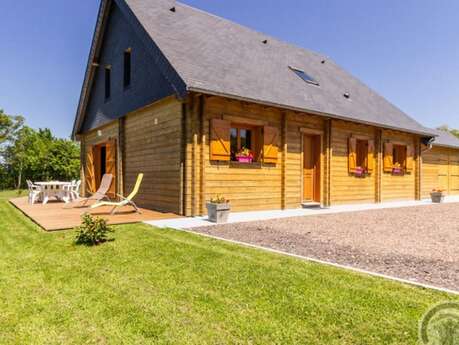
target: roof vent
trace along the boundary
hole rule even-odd
[[[347,92],[342,95],[347,99],[351,98],[350,97],[350,94]]]
[[[321,63],[324,64],[325,64],[326,60],[322,60]]]
[[[176,11],[176,7],[175,6],[171,8],[170,7],[170,11],[175,13]]]
[[[262,42],[263,44],[267,44],[268,42],[268,40],[263,40]]]

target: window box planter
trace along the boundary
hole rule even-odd
[[[444,199],[445,195],[444,195],[443,191],[435,191],[435,190],[430,193],[431,197],[432,203],[442,203]]]
[[[365,169],[361,167],[357,167],[354,172],[354,176],[357,177],[358,177],[362,178],[366,176],[366,171]]]
[[[228,219],[228,217],[230,213],[230,205],[228,202],[224,203],[217,203],[209,202],[207,204],[208,218],[210,222],[217,223],[226,223]]]
[[[237,161],[240,163],[252,163],[253,161],[253,157],[247,156],[236,156]]]
[[[402,168],[398,167],[394,167],[392,170],[392,175],[394,175],[399,176],[404,175],[404,170]]]

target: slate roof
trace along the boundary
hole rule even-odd
[[[443,130],[432,130],[436,133],[437,137],[436,137],[434,142],[433,143],[434,146],[440,146],[445,147],[458,148],[459,150],[459,138],[448,132]]]
[[[345,71],[328,57],[281,41],[211,14],[171,0],[115,0],[118,4],[124,2],[184,82],[188,91],[192,91],[218,95],[322,115],[335,118],[420,134],[426,136],[434,136],[431,130],[423,126],[354,77]],[[304,82],[288,66],[302,70],[319,82],[319,86]],[[343,96],[349,93],[349,99]],[[175,12],[169,10],[174,6]]]

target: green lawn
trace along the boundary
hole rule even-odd
[[[252,249],[246,248],[171,230],[158,230],[145,225],[117,226],[113,242],[91,248],[72,245],[74,232],[45,233],[6,201],[14,194],[2,192],[0,196],[0,344],[286,344],[416,344],[418,320],[429,305],[452,297],[445,294],[429,291]]]

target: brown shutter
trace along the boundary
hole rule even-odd
[[[108,192],[109,197],[113,199],[116,197],[116,163],[117,143],[116,139],[111,139],[106,145],[106,173],[108,174],[112,174],[113,176],[112,182]]]
[[[277,163],[278,155],[278,129],[275,127],[264,126],[263,131],[263,163]]]
[[[408,145],[406,151],[407,149],[406,156],[406,171],[410,172],[414,170],[414,146],[412,145]]]
[[[231,129],[230,122],[225,120],[219,119],[212,119],[210,122],[210,160],[223,161],[229,161],[231,157],[230,146],[230,131]]]
[[[374,171],[375,167],[374,150],[375,152],[375,141],[373,140],[368,140],[368,149],[367,168],[368,172],[371,173]]]
[[[355,172],[357,165],[357,139],[352,137],[350,139],[349,137],[348,148],[348,165],[349,173],[355,173]]]
[[[384,172],[392,172],[393,166],[393,144],[389,142],[386,142],[384,145]]]
[[[86,152],[85,167],[85,193],[95,193],[96,185],[95,173],[94,166],[94,146],[89,146]]]

